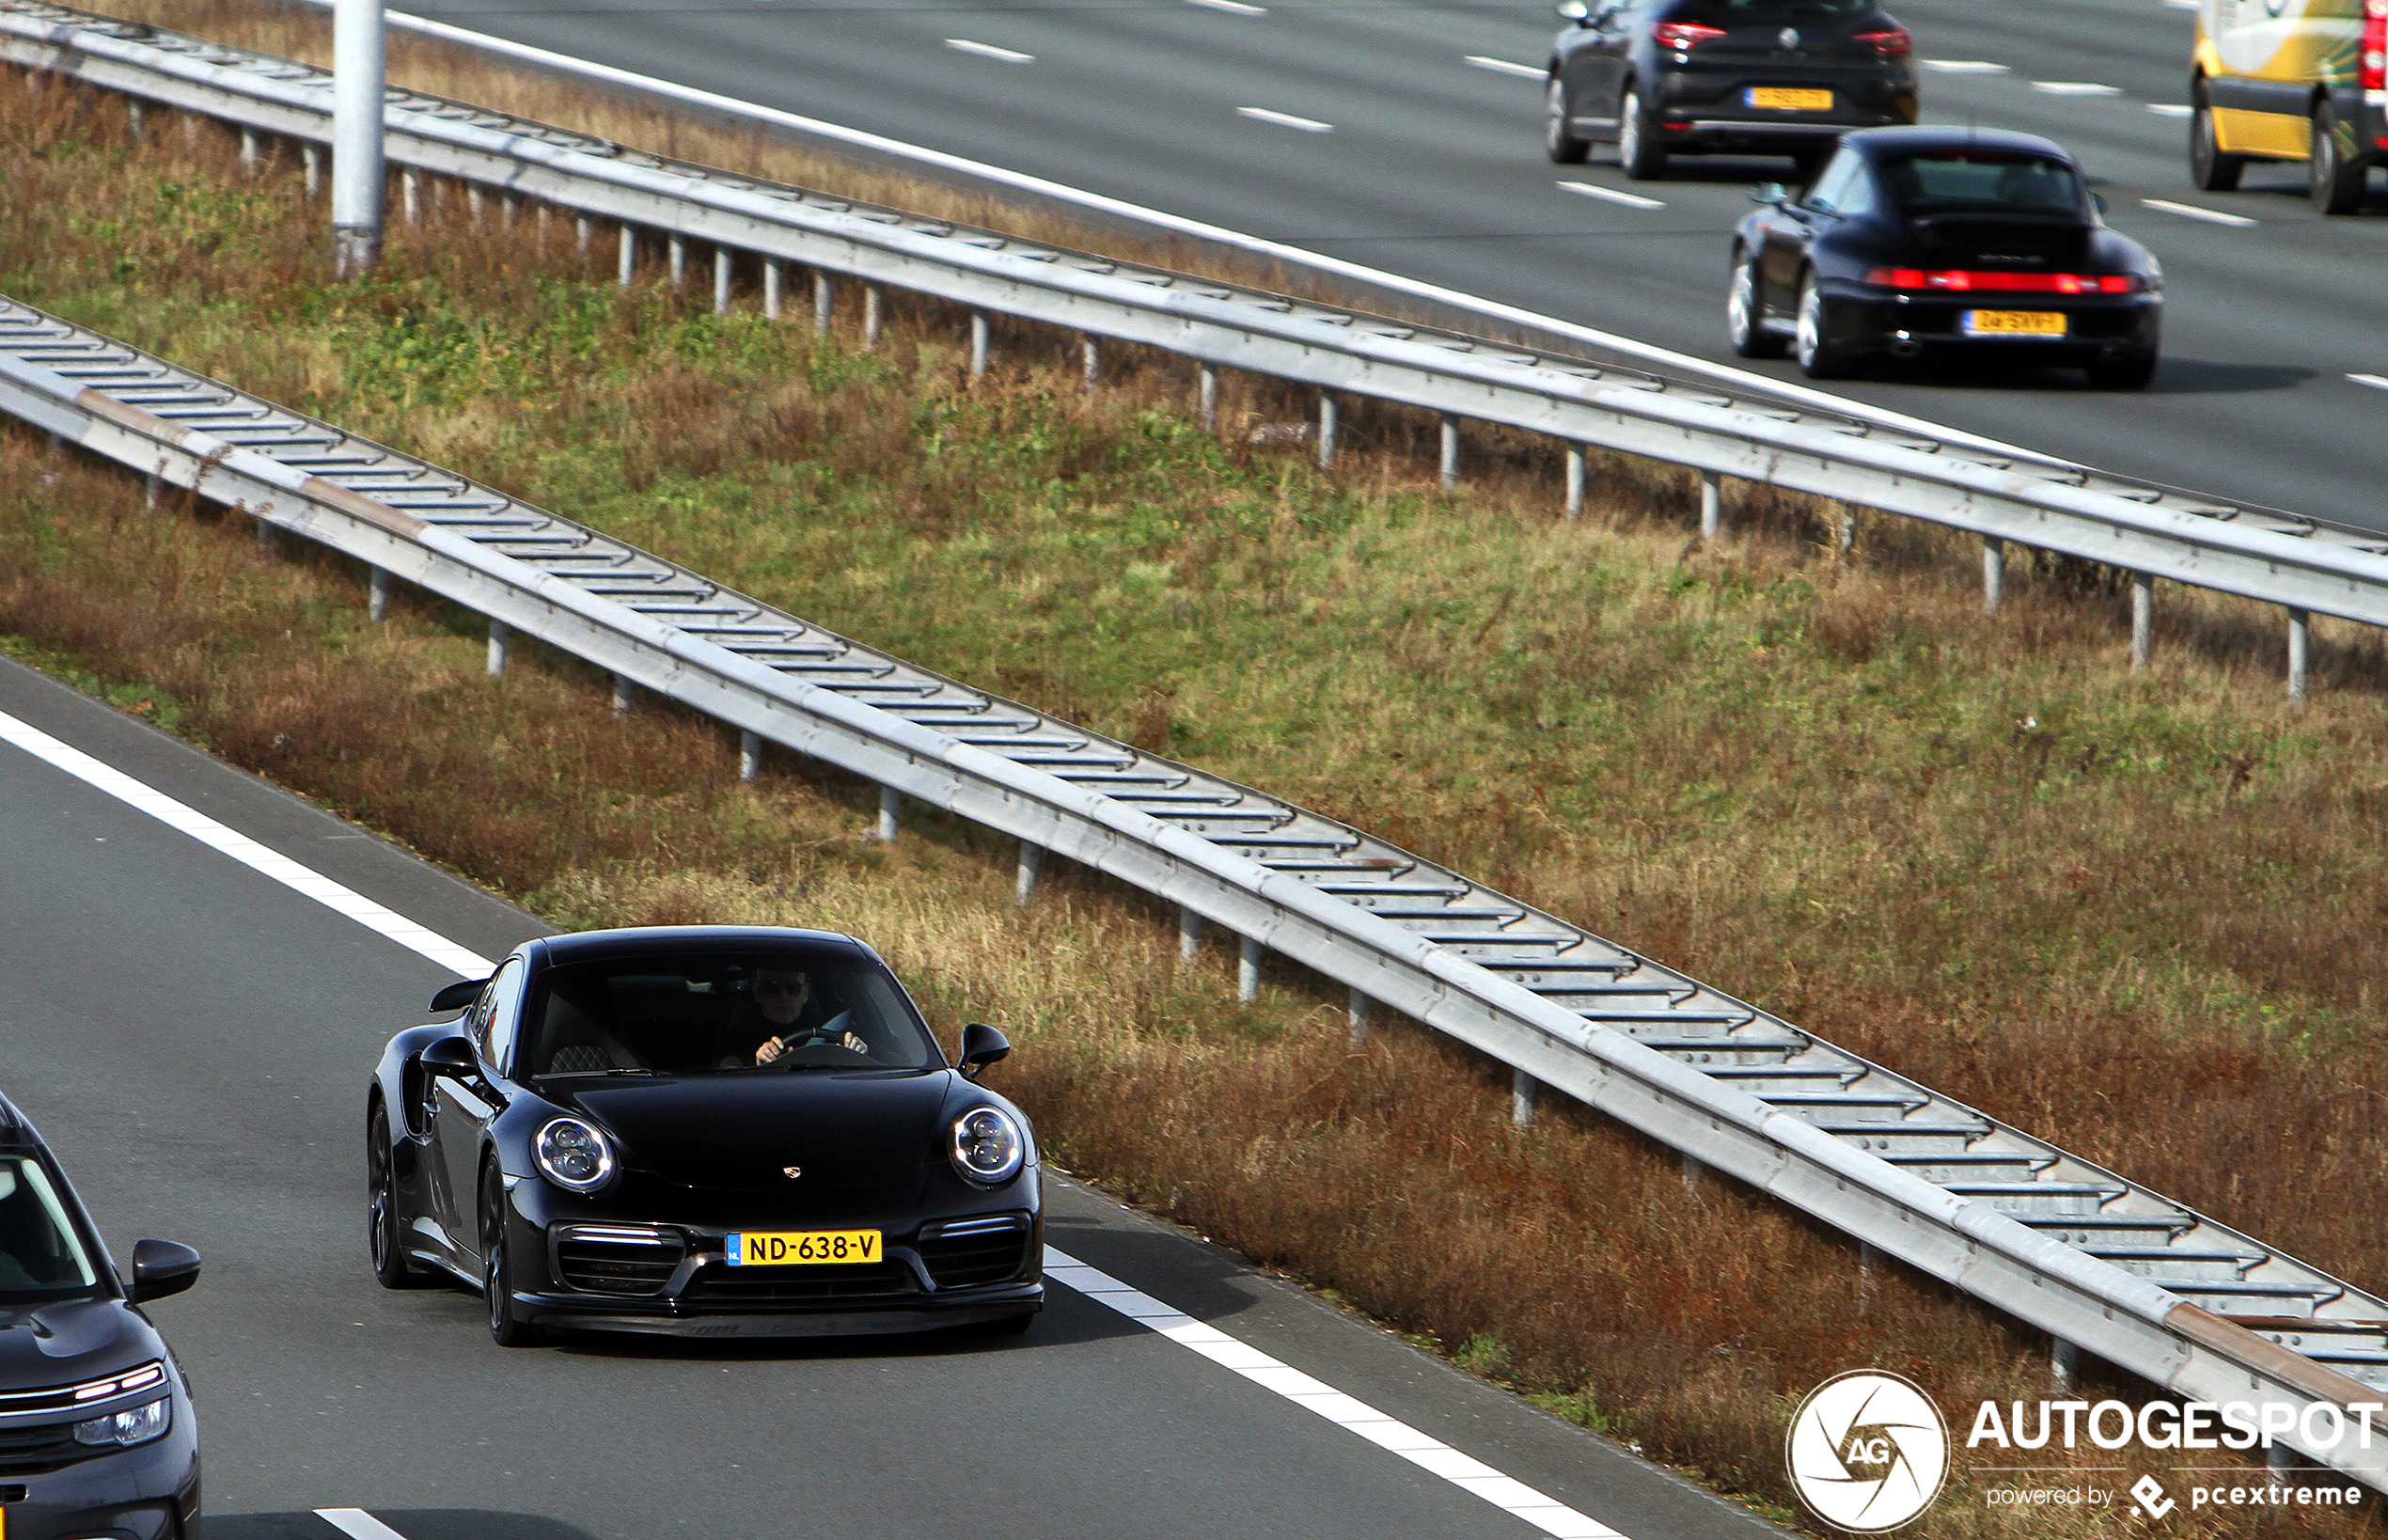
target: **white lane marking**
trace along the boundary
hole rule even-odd
[[[1940,72],[1969,74],[1990,74],[2010,72],[2011,66],[1985,60],[1953,59],[1926,59],[1922,61],[1927,69]]]
[[[2192,116],[2193,110],[2189,104],[2150,102],[2145,104],[2145,110],[2150,113],[2170,118],[2187,118]]]
[[[2259,224],[2257,219],[2166,199],[2144,198],[2140,201],[2144,207],[2193,219],[2231,227],[2251,227]]]
[[[407,1540],[400,1532],[374,1517],[365,1510],[353,1508],[322,1508],[313,1510],[318,1516],[353,1540]]]
[[[1264,108],[1247,106],[1235,109],[1237,114],[1253,119],[1309,133],[1324,134],[1333,132],[1333,125],[1323,121]]]
[[[1728,384],[1741,389],[1934,439],[2047,464],[2081,468],[2063,458],[1691,355],[1623,336],[1449,288],[940,150],[413,15],[390,9],[385,17],[392,26],[566,72],[928,165],[1331,275],[1346,277],[1510,324],[1529,327],[1604,349],[1648,365]],[[328,9],[337,0],[308,0]]]
[[[1529,66],[1485,55],[1466,55],[1465,62],[1478,69],[1523,78],[1547,79],[1548,72],[1547,69]]]
[[[132,778],[8,714],[0,713],[0,742],[8,743],[112,797],[226,855],[275,882],[338,913],[465,978],[485,978],[495,970],[490,961]]]
[[[1264,15],[1267,13],[1267,7],[1244,3],[1244,0],[1187,0],[1187,3],[1226,13],[1249,16]]]
[[[961,39],[947,39],[944,43],[950,49],[1010,63],[1033,62],[1034,55],[1017,51]]]
[[[1049,1246],[1045,1252],[1045,1275],[1261,1386],[1530,1523],[1559,1540],[1627,1540],[1616,1531],[1209,1325],[1197,1320]]]
[[[2346,376],[2350,382],[2380,390],[2388,391],[2388,376],[2364,373],[2350,373]]]
[[[1565,191],[1579,195],[1639,209],[1661,209],[1667,205],[1661,200],[1578,181],[1560,181],[1555,185]]]
[[[2162,0],[2163,5],[2168,8],[2185,9],[2193,10],[2198,8],[2199,0]]]
[[[2065,96],[2116,96],[2122,94],[2121,87],[2088,82],[2052,81],[2034,81],[2032,85],[2035,90],[2042,93]]]

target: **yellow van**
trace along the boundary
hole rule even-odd
[[[2371,165],[2388,157],[2388,0],[2200,0],[2192,82],[2191,171],[2195,186],[2212,193],[2234,190],[2249,162],[2306,161],[2313,202],[2324,213],[2344,214],[2358,209]]]

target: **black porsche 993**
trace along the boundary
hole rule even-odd
[[[2142,244],[2107,227],[2074,157],[2054,142],[2021,133],[1935,127],[1893,127],[1849,134],[1812,183],[1795,196],[1776,186],[1752,195],[1763,206],[1743,220],[1733,240],[1727,305],[1728,340],[1742,357],[1768,357],[1791,349],[1805,374],[1828,378],[1849,374],[1870,360],[1997,355],[2029,364],[2082,368],[2099,388],[2141,389],[2154,377],[2160,347],[2163,274]]]
[[[528,941],[486,980],[443,989],[432,1009],[466,1011],[458,1022],[412,1028],[391,1039],[373,1076],[366,1108],[371,1262],[383,1285],[401,1289],[448,1274],[484,1292],[494,1339],[520,1346],[557,1328],[703,1337],[897,1331],[971,1324],[997,1330],[1026,1328],[1043,1303],[1040,1164],[1028,1119],[976,1079],[1010,1047],[993,1027],[966,1028],[958,1064],[949,1062],[904,988],[868,945],[832,933],[770,928],[676,927],[585,933]]]

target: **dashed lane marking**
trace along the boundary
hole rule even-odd
[[[1530,66],[1485,55],[1466,55],[1465,62],[1473,67],[1491,71],[1523,78],[1545,79],[1549,72],[1545,69]]]
[[[1186,0],[1189,4],[1227,13],[1247,16],[1256,16],[1267,14],[1267,7],[1246,3],[1242,0]]]
[[[353,1540],[407,1540],[404,1536],[360,1508],[321,1508],[314,1511],[318,1516]]]
[[[1926,68],[1939,72],[1961,74],[1999,74],[2010,72],[2011,66],[1985,60],[1958,59],[1926,59],[1922,61]]]
[[[2033,81],[2032,86],[2035,90],[2046,94],[2065,96],[2118,96],[2122,94],[2122,87],[2095,83],[2068,81]]]
[[[1182,1312],[1049,1246],[1045,1252],[1045,1275],[1285,1399],[1364,1438],[1562,1540],[1627,1540],[1620,1532],[1220,1330]]]
[[[1033,62],[1033,55],[963,39],[947,39],[944,43],[950,49],[1010,63],[1021,63]]]
[[[2145,110],[2150,113],[2169,118],[2187,118],[2192,116],[2193,108],[2188,104],[2151,102],[2145,104]]]
[[[2352,383],[2388,392],[2388,376],[2367,373],[2349,373],[2345,377]]]
[[[1235,109],[1238,115],[1257,120],[1309,133],[1321,134],[1333,132],[1333,125],[1323,121],[1264,108],[1247,106]]]
[[[1579,181],[1560,181],[1556,185],[1563,190],[1581,196],[1639,209],[1653,210],[1667,207],[1662,200]]]
[[[2144,198],[2140,201],[2144,207],[2192,219],[2235,228],[2252,227],[2260,223],[2257,219],[2166,199]]]
[[[304,897],[308,898],[465,978],[485,978],[495,970],[492,962],[135,779],[8,714],[0,713],[0,738],[104,794],[206,844]]]

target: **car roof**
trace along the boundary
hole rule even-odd
[[[876,955],[856,938],[840,933],[791,927],[688,925],[612,929],[570,934],[543,938],[534,945],[554,965],[696,951],[731,952],[760,949],[780,950],[794,947],[820,952],[843,953],[859,958]]]
[[[1943,125],[1902,125],[1856,131],[1845,136],[1843,142],[1877,160],[1889,155],[1975,150],[2040,155],[2072,165],[2076,159],[2060,144],[2039,135],[1995,128],[1961,128]]]

